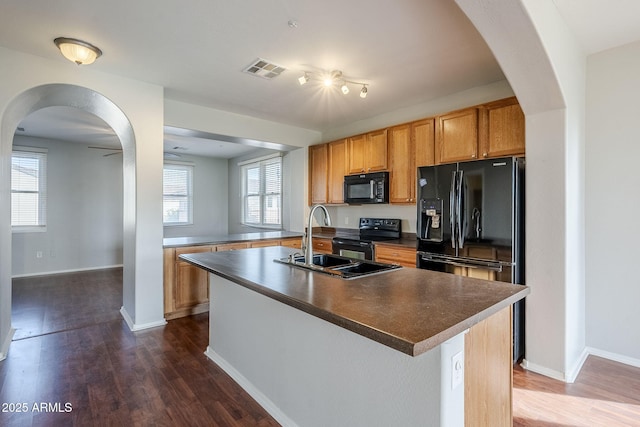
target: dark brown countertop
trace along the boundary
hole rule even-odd
[[[184,260],[238,284],[407,354],[415,356],[428,351],[486,318],[526,296],[531,291],[525,286],[480,280],[425,270],[406,268],[350,280],[345,280],[275,262],[274,258],[283,258],[296,251],[283,247],[267,247],[225,252],[200,253],[181,256]]]
[[[163,238],[163,248],[208,245],[215,244],[234,243],[257,240],[281,239],[297,237],[302,238],[303,233],[284,231],[271,231],[267,232],[261,232],[243,233],[219,235],[211,235],[187,237]]]

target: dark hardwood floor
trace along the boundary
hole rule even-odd
[[[27,332],[12,343],[7,359],[0,364],[0,426],[265,426],[279,425],[225,373],[204,355],[208,340],[208,313],[174,320],[166,326],[132,333],[119,314],[122,298],[121,272],[97,272],[95,283],[89,273],[42,277],[34,281],[31,291],[18,290],[20,301],[13,317],[13,325],[26,325]],[[111,304],[111,291],[97,288],[104,287],[119,289],[120,295],[117,304]],[[27,282],[20,278],[14,285],[14,290]],[[87,287],[92,290],[82,297],[81,287]],[[111,308],[101,307],[103,302]]]
[[[14,280],[13,325],[18,329],[6,360],[0,363],[0,426],[278,426],[276,422],[224,372],[204,355],[208,340],[208,314],[203,314],[170,321],[166,326],[132,333],[119,314],[122,298],[122,271],[115,269]],[[640,369],[590,356],[576,382],[567,384],[514,367],[514,426],[566,427],[571,426],[640,426]]]

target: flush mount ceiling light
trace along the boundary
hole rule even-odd
[[[79,65],[88,65],[94,62],[99,57],[102,55],[102,51],[94,45],[84,41],[72,38],[63,37],[59,37],[54,40],[55,45],[59,48],[63,56],[69,60]]]
[[[348,95],[350,92],[349,85],[355,85],[362,86],[360,93],[360,98],[366,98],[367,94],[367,90],[366,83],[350,80],[344,77],[342,72],[338,70],[334,70],[330,71],[304,71],[304,74],[298,78],[299,85],[304,85],[313,79],[322,82],[323,86],[328,87],[338,86],[344,95]]]

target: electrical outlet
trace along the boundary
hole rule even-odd
[[[453,391],[455,389],[463,383],[464,377],[464,360],[463,353],[462,351],[452,356],[451,361],[451,370],[452,374],[451,381],[451,387]]]
[[[37,251],[36,254],[36,258],[42,258],[43,256],[43,252],[41,251]]]

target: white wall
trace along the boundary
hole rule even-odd
[[[104,157],[104,151],[90,149],[83,144],[29,137],[15,136],[14,145],[47,148],[47,232],[12,233],[12,276],[20,276],[116,266],[122,264],[123,234],[122,173],[122,155]],[[37,250],[43,254],[41,258],[36,257]]]
[[[125,166],[125,175],[129,177],[128,193],[134,202],[124,205],[125,218],[129,218],[124,227],[124,236],[131,235],[130,253],[127,257],[127,237],[124,246],[125,269],[123,306],[132,327],[147,327],[163,323],[162,262],[162,218],[160,214],[162,199],[162,144],[158,144],[163,134],[163,91],[161,87],[99,72],[97,67],[78,67],[63,59],[49,60],[0,48],[0,115],[2,122],[0,149],[0,342],[3,347],[10,338],[11,322],[11,246],[9,172],[11,149],[16,124],[24,117],[18,117],[22,110],[38,104],[42,98],[23,98],[23,94],[39,95],[31,89],[45,85],[54,85],[75,88],[72,92],[93,92],[110,100],[122,114],[118,119],[127,116],[118,131],[131,132],[136,137],[127,148],[130,152],[124,155],[131,160]],[[84,100],[80,108],[95,106],[91,101]],[[16,110],[16,102],[21,103]],[[132,267],[127,270],[127,262]]]
[[[226,159],[197,156],[182,155],[180,160],[194,165],[193,190],[193,225],[164,226],[164,237],[177,237],[211,235],[223,235],[228,233],[228,211],[227,206],[228,198],[228,168]]]
[[[640,177],[638,163],[640,156],[640,133],[637,128],[640,117],[640,104],[637,99],[640,92],[640,41],[593,55],[588,58],[587,76],[586,225],[586,277],[587,345],[597,353],[639,366],[640,362],[640,280],[637,270],[638,254],[636,239],[640,237]]]

